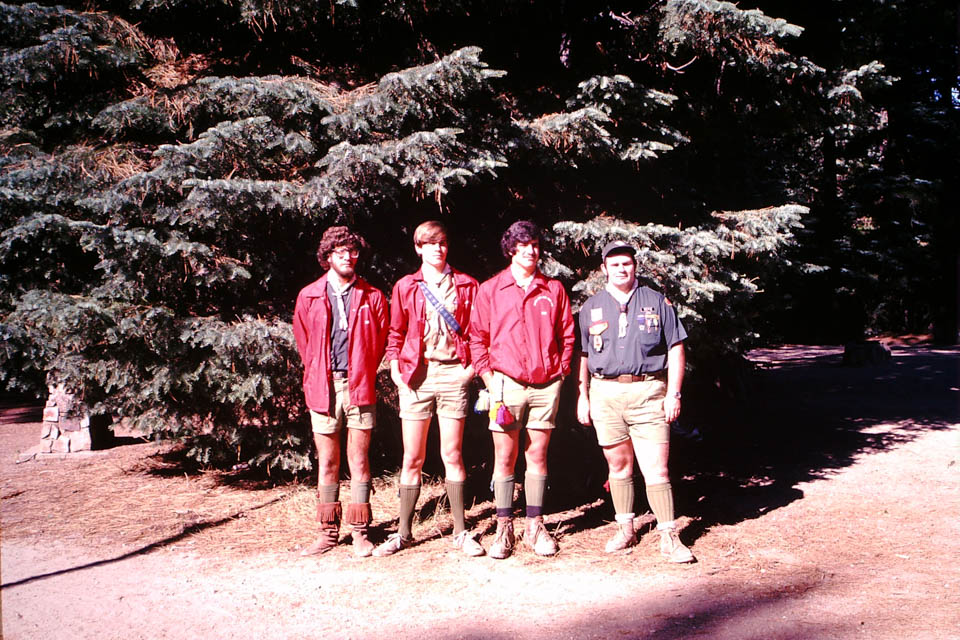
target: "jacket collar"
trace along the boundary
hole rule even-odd
[[[326,273],[317,280],[303,289],[303,294],[308,297],[325,297],[328,277]],[[363,291],[369,289],[370,285],[362,278],[358,274],[353,284],[353,288],[357,291]]]

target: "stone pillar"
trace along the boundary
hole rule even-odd
[[[49,387],[49,395],[43,413],[40,453],[65,453],[92,450],[92,442],[89,413],[85,405],[80,402],[75,395],[67,391],[63,384]]]

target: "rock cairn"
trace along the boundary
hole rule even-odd
[[[64,385],[49,386],[49,394],[43,413],[40,453],[65,453],[92,450],[92,441],[90,425],[91,421],[87,408],[76,396],[65,389]]]

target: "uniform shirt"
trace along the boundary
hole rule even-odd
[[[636,289],[626,306],[627,324],[625,337],[618,337],[618,321],[620,314],[620,304],[608,291],[603,290],[590,297],[581,308],[579,317],[581,349],[588,357],[587,363],[589,371],[606,377],[627,374],[655,373],[667,369],[667,353],[672,346],[686,339],[687,334],[673,307],[663,295],[644,285]]]
[[[526,384],[545,384],[569,373],[576,337],[569,299],[561,283],[537,271],[526,290],[519,286],[508,268],[480,285],[471,318],[470,350],[477,374],[481,375],[494,370]]]
[[[445,362],[457,359],[456,345],[452,330],[444,319],[439,314],[432,303],[427,301],[425,305],[425,323],[423,340],[424,344],[424,359]],[[457,304],[457,292],[449,265],[438,282],[432,283],[424,279],[425,284],[433,295],[444,307],[450,313],[455,316]]]
[[[331,306],[331,330],[330,334],[331,344],[331,369],[335,371],[347,371],[349,362],[348,347],[348,329],[340,329],[340,319],[339,306],[337,301],[338,295],[332,283],[328,279],[326,290],[327,297]],[[343,297],[345,315],[349,318],[352,284],[346,286]]]

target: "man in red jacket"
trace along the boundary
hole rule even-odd
[[[340,431],[345,423],[347,430],[347,456],[351,479],[351,500],[344,519],[351,525],[354,551],[360,557],[370,556],[374,547],[366,535],[372,516],[369,502],[371,478],[368,455],[376,407],[376,373],[383,356],[387,333],[387,306],[383,293],[356,275],[355,269],[362,252],[369,248],[364,239],[344,226],[334,226],[324,232],[317,253],[319,263],[327,272],[318,280],[301,290],[297,298],[293,321],[293,332],[304,367],[303,389],[310,412],[319,465],[318,484],[319,503],[317,514],[321,534],[301,555],[310,555],[327,552],[338,544],[341,513],[339,498],[340,461]]]
[[[466,476],[462,455],[464,422],[468,411],[468,384],[474,376],[468,346],[470,314],[479,284],[474,278],[451,267],[447,262],[448,249],[446,228],[439,221],[428,221],[418,226],[413,237],[415,249],[423,263],[419,270],[400,279],[394,287],[391,302],[391,320],[386,353],[393,379],[398,388],[403,441],[403,463],[400,475],[400,514],[398,531],[374,550],[374,556],[389,556],[409,546],[412,541],[412,519],[421,488],[421,471],[424,463],[428,432],[434,412],[438,419],[441,455],[446,474],[445,485],[454,525],[452,545],[469,556],[483,556],[484,550],[465,527],[464,508],[464,484]]]
[[[482,284],[479,289],[471,318],[471,353],[476,373],[481,376],[489,392],[493,408],[490,424],[494,445],[494,492],[498,520],[496,537],[489,550],[492,558],[506,558],[512,553],[515,541],[512,520],[515,467],[520,444],[520,428],[525,422],[527,437],[524,449],[526,468],[524,487],[527,520],[524,541],[537,555],[550,556],[557,552],[557,545],[543,524],[542,511],[547,481],[547,451],[556,416],[562,379],[569,373],[575,342],[575,332],[569,299],[561,283],[545,276],[538,270],[541,230],[531,221],[518,221],[509,227],[501,239],[501,249],[510,262],[509,267]]]

